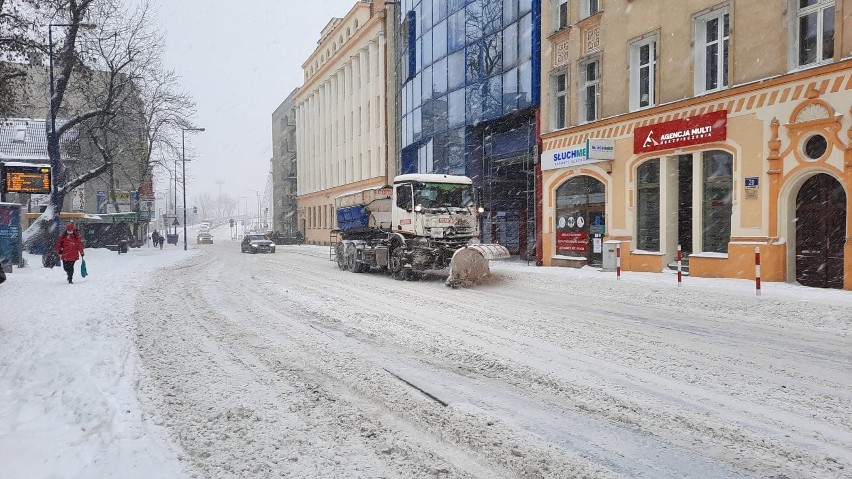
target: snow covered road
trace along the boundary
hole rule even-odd
[[[144,374],[139,384],[142,402],[184,450],[190,472],[212,477],[626,477],[679,478],[773,477],[777,478],[848,477],[852,471],[852,306],[847,292],[833,292],[802,302],[802,288],[779,284],[783,292],[754,299],[744,281],[742,291],[695,279],[681,290],[660,284],[665,275],[628,275],[620,282],[596,272],[537,268],[518,263],[494,263],[495,281],[472,289],[450,290],[438,276],[418,282],[398,282],[384,275],[341,272],[329,261],[327,248],[305,246],[279,247],[275,255],[243,255],[236,241],[218,240],[182,264],[162,270],[137,305],[135,334]]]

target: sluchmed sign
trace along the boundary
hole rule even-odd
[[[723,110],[647,126],[636,128],[634,132],[634,154],[665,150],[719,141],[725,141],[727,137],[727,110]]]

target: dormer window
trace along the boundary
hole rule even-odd
[[[17,125],[15,131],[13,142],[17,142],[22,143],[26,142],[26,129],[27,129],[26,125]]]

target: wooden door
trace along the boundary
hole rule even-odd
[[[800,284],[813,287],[842,289],[844,281],[844,264],[843,257],[846,234],[846,195],[841,184],[829,174],[818,174],[805,181],[797,196],[796,217],[796,279]]]

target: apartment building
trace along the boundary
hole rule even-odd
[[[316,49],[303,64],[304,83],[295,97],[298,174],[297,184],[299,225],[308,244],[330,244],[330,231],[336,227],[334,203],[336,197],[359,190],[386,185],[395,174],[394,135],[388,135],[388,126],[395,123],[394,104],[387,105],[388,90],[394,82],[393,63],[386,61],[394,27],[391,19],[395,4],[379,1],[358,1],[344,17],[332,19],[322,31]]]
[[[623,270],[660,272],[675,260],[679,246],[687,259],[691,276],[752,278],[756,247],[761,249],[763,280],[797,282],[809,286],[852,289],[852,118],[852,0],[774,0],[770,1],[714,0],[554,0],[542,8],[541,192],[539,260],[547,266],[577,266],[600,263],[610,244],[621,246]]]
[[[289,238],[294,237],[297,231],[304,235],[304,231],[299,229],[297,213],[297,189],[296,112],[294,98],[298,92],[296,88],[279,106],[272,114],[272,157],[271,161],[272,173],[272,216],[273,231]]]

